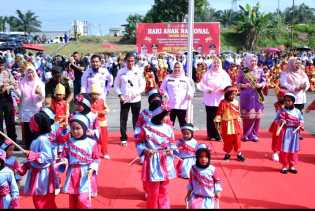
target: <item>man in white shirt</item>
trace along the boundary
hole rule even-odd
[[[119,70],[115,79],[114,84],[114,89],[116,93],[120,99],[120,104],[121,108],[120,113],[120,122],[121,142],[123,146],[126,146],[128,138],[127,135],[127,129],[126,129],[128,118],[128,114],[131,107],[133,127],[134,129],[141,109],[141,93],[145,91],[146,82],[141,72],[135,65],[135,55],[132,53],[127,53],[126,59],[127,65],[123,68]]]
[[[92,84],[99,84],[102,90],[100,97],[104,99],[104,101],[106,97],[112,86],[113,82],[113,77],[106,68],[102,67],[101,66],[101,57],[98,55],[93,55],[91,58],[91,68],[87,69],[83,74],[81,80],[81,93],[88,93],[91,88]]]
[[[174,66],[174,70],[172,74],[168,75],[163,81],[160,88],[161,93],[167,98],[168,105],[171,110],[170,115],[170,119],[175,125],[176,116],[179,121],[180,127],[184,126],[187,123],[186,118],[187,111],[189,103],[192,99],[195,91],[193,83],[186,75],[185,77],[184,71],[182,65],[177,61]]]

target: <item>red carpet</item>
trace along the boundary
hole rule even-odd
[[[315,182],[314,178],[315,156],[315,137],[308,134],[304,134],[304,140],[301,141],[301,151],[299,155],[299,161],[297,166],[298,174],[292,174],[284,175],[279,172],[281,165],[271,160],[271,140],[267,131],[260,134],[261,139],[258,143],[248,142],[242,142],[242,148],[247,160],[244,162],[237,161],[234,154],[231,161],[223,161],[222,143],[205,141],[205,131],[199,131],[195,133],[195,138],[200,142],[208,143],[213,149],[212,162],[217,168],[219,174],[223,180],[223,191],[220,203],[221,208],[315,208]],[[128,164],[136,155],[134,143],[130,141],[128,147],[124,148],[119,145],[120,132],[113,132],[109,141],[109,149],[111,160],[102,160],[98,181],[99,185],[98,190],[98,196],[93,199],[93,207],[98,208],[145,208],[146,204],[142,188],[142,183],[140,179],[141,166],[137,163],[129,167]],[[186,187],[187,181],[182,179],[173,179],[169,186],[169,192],[172,208],[185,208],[184,198],[186,194]],[[60,208],[68,208],[68,195],[61,194],[56,197],[57,206]],[[31,197],[22,197],[20,201],[21,208],[34,208]],[[176,137],[180,137],[179,132]]]

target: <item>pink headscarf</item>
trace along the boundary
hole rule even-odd
[[[24,90],[26,95],[28,95],[24,97],[31,97],[35,96],[35,90],[37,86],[41,86],[42,83],[39,77],[38,76],[34,66],[32,64],[28,64],[25,70],[25,73],[23,78],[20,83],[21,92],[23,90]],[[29,80],[28,78],[29,74],[28,71],[31,70],[32,70],[34,74],[34,78],[33,80]]]
[[[213,64],[214,61],[218,61],[219,65],[218,69],[216,70],[214,69],[214,65],[212,65],[211,66],[209,69],[210,71],[214,73],[215,72],[220,73],[222,71],[226,72],[225,71],[224,69],[223,71],[222,65],[222,61],[219,57],[215,56],[213,58],[212,64]]]
[[[302,68],[297,69],[295,68],[295,64],[297,60],[297,58],[295,57],[291,57],[288,62],[287,77],[287,82],[294,85],[299,86],[303,85],[303,81],[308,80],[308,77]]]

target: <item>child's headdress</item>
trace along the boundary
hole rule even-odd
[[[101,88],[97,83],[93,83],[90,89],[90,93],[101,94]]]
[[[76,122],[81,125],[81,126],[83,130],[84,131],[83,136],[80,137],[80,139],[82,139],[86,138],[86,133],[89,127],[89,119],[85,116],[81,114],[77,113],[71,117],[70,120],[70,125],[72,122]]]
[[[286,97],[286,96],[291,98],[291,99],[293,102],[294,104],[295,100],[295,95],[292,93],[286,92],[288,93],[285,93],[284,97]]]
[[[58,83],[55,89],[55,95],[60,94],[65,95],[65,87],[60,83]]]
[[[162,99],[162,98],[157,89],[151,89],[148,94],[148,103],[150,104],[151,103],[153,98],[155,97],[159,97],[161,101]]]

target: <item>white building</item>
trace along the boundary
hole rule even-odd
[[[84,21],[75,20],[73,23],[71,32],[71,36],[75,37],[75,33],[76,34],[80,36],[87,36],[88,34],[88,22],[86,20]]]

